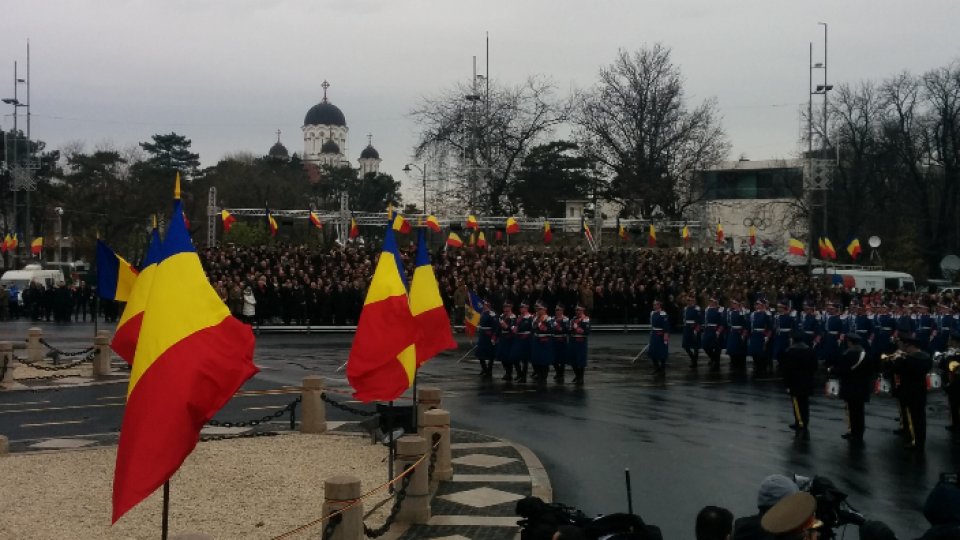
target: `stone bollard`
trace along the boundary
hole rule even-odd
[[[43,360],[44,356],[43,347],[40,343],[43,333],[42,329],[37,327],[28,328],[27,347],[27,360],[31,363],[35,363]]]
[[[419,431],[419,427],[423,422],[423,412],[427,410],[443,408],[441,400],[442,394],[440,388],[434,387],[420,387],[417,392],[417,426]]]
[[[327,516],[349,505],[361,496],[361,483],[359,479],[353,476],[344,475],[328,478],[324,484],[324,492],[325,498],[322,508],[322,515]],[[358,503],[340,515],[341,521],[335,528],[330,538],[324,540],[362,540],[364,536],[363,513],[363,503]]]
[[[429,489],[429,455],[410,475],[410,481],[407,487],[406,494],[397,517],[398,522],[411,523],[427,523],[431,516]],[[395,470],[398,474],[417,461],[428,452],[428,443],[424,438],[416,435],[406,435],[396,441]],[[402,486],[402,480],[398,487]]]
[[[0,457],[6,456],[9,452],[9,442],[7,436],[0,435]]]
[[[110,339],[109,331],[101,330],[97,334],[94,340],[95,355],[93,361],[93,378],[101,378],[110,375],[111,371],[111,359],[112,353],[109,345]]]
[[[2,372],[2,376],[0,376],[0,385],[12,384],[14,381],[14,373],[16,366],[16,360],[13,351],[13,343],[4,341],[6,342],[0,342],[0,372]]]
[[[433,452],[434,434],[439,434],[440,438],[438,447],[436,451],[436,459],[431,484],[435,485],[440,481],[447,481],[452,480],[453,474],[451,460],[450,431],[450,415],[448,411],[440,409],[434,409],[423,412],[423,421],[420,425],[420,435],[428,442],[428,452]]]
[[[301,433],[307,433],[318,434],[326,432],[327,427],[326,423],[325,404],[321,396],[324,386],[324,379],[320,376],[306,376],[303,380],[303,389],[301,395],[301,424],[300,429]]]

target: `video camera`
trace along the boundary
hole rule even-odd
[[[834,529],[851,524],[861,526],[866,521],[864,516],[851,505],[847,500],[848,495],[835,486],[833,482],[826,477],[818,476],[811,478],[799,475],[793,475],[793,479],[800,490],[808,492],[815,497],[817,503],[816,510],[816,518],[824,523],[819,537],[824,540],[835,538]]]
[[[567,525],[579,528],[587,540],[598,540],[602,537],[606,540],[662,540],[662,533],[658,527],[646,524],[638,515],[629,513],[614,513],[591,518],[579,510],[559,503],[547,503],[536,497],[527,497],[517,502],[516,513],[524,519],[517,521],[521,528],[521,540],[550,540],[559,527]]]

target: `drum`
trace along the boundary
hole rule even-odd
[[[874,393],[877,395],[887,396],[891,395],[892,386],[891,382],[887,379],[883,377],[878,377],[874,384]]]
[[[941,375],[937,372],[931,372],[926,375],[926,388],[928,391],[931,390],[940,389],[942,386],[942,379]]]
[[[825,396],[829,398],[836,398],[839,396],[840,388],[840,380],[832,378],[826,381],[825,386]]]

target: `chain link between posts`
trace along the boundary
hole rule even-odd
[[[325,393],[321,393],[320,397],[325,402],[337,408],[355,415],[369,417],[379,414],[375,411],[367,411],[344,404],[345,403],[338,402],[332,399]]]
[[[90,353],[91,351],[95,351],[95,347],[90,347],[86,349],[70,352],[64,351],[52,345],[41,337],[38,342],[53,353],[55,358],[63,357],[67,358],[72,357],[79,356]]]
[[[280,417],[289,411],[291,415],[291,425],[294,425],[295,411],[298,404],[302,402],[302,397],[298,397],[285,406],[275,411],[260,418],[247,421],[218,421],[212,419],[206,423],[211,426],[228,428],[237,427],[254,427]]]
[[[84,351],[85,357],[70,364],[49,366],[42,365],[38,362],[34,362],[20,361],[24,365],[38,370],[52,372],[65,370],[75,368],[85,363],[92,362],[96,355],[96,348],[92,348]],[[32,377],[26,379],[36,379],[55,378],[57,377]],[[71,356],[77,356],[75,353]],[[56,357],[54,359],[56,363]]]

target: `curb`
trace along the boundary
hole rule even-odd
[[[552,485],[545,468],[540,460],[535,453],[525,446],[506,439],[498,439],[512,446],[520,453],[529,471],[531,479],[531,495],[539,498],[548,503],[553,502],[552,495],[553,497]]]

